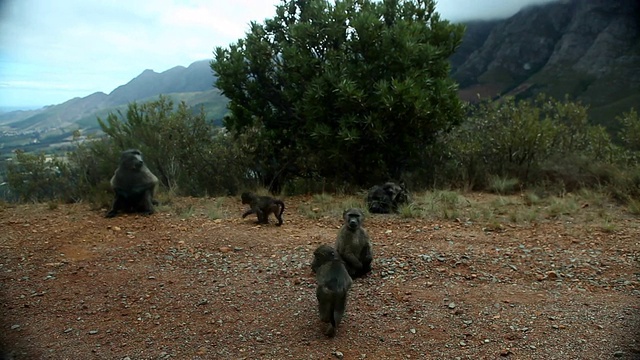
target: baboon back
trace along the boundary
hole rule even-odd
[[[409,202],[409,195],[403,184],[399,185],[393,182],[388,182],[382,185],[374,185],[369,191],[367,195],[367,206],[370,213],[386,214],[398,211],[398,207],[401,205]]]
[[[347,294],[352,284],[352,280],[341,258],[333,248],[327,245],[321,245],[314,253],[314,259],[312,263],[312,269],[316,271],[316,280],[317,282],[316,295],[320,317],[323,322],[330,323],[324,334],[334,337],[346,309]]]

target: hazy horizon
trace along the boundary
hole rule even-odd
[[[278,0],[239,0],[230,5],[219,0],[194,0],[186,2],[177,0],[160,0],[152,3],[115,0],[100,2],[88,2],[84,0],[61,0],[54,2],[43,0],[7,0],[0,3],[0,108],[38,108],[62,103],[77,97],[85,97],[96,92],[110,93],[117,87],[125,84],[147,69],[160,73],[177,66],[188,66],[196,61],[213,59],[213,49],[218,46],[225,46],[245,36],[250,21],[263,22],[265,18],[273,18]],[[525,6],[550,2],[555,0],[505,0],[498,3],[492,0],[449,0],[438,2],[436,9],[443,18],[456,22],[474,20],[505,18],[514,14]]]

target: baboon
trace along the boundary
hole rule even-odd
[[[111,209],[105,216],[109,218],[115,216],[119,210],[127,212],[140,212],[147,215],[155,213],[154,205],[158,203],[153,199],[154,191],[159,179],[148,169],[143,160],[141,152],[136,149],[129,149],[121,153],[119,165],[110,181],[111,186],[114,192],[115,196]]]
[[[320,245],[314,252],[314,259],[311,266],[316,275],[317,284],[316,293],[320,318],[324,322],[330,324],[324,333],[330,337],[334,337],[346,309],[347,295],[352,284],[352,280],[347,270],[343,261],[334,248],[328,245]]]
[[[360,209],[353,208],[344,211],[343,215],[344,223],[339,232],[335,245],[337,251],[344,261],[349,274],[352,278],[356,278],[365,275],[371,271],[371,265],[373,258],[371,243],[367,231],[363,228],[364,214]]]
[[[249,204],[250,209],[243,213],[242,218],[254,213],[257,215],[257,224],[268,224],[269,222],[268,217],[272,212],[278,220],[277,226],[281,226],[283,223],[282,215],[285,209],[285,205],[283,201],[269,196],[259,196],[250,192],[245,192],[241,194],[242,204]]]
[[[388,182],[382,185],[375,185],[369,190],[366,201],[370,213],[386,214],[398,211],[399,206],[409,202],[409,194],[403,183],[397,184],[393,182]]]

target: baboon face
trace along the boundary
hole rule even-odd
[[[243,204],[249,204],[251,202],[252,198],[250,193],[246,192],[245,192],[241,194],[242,205]]]
[[[121,166],[127,169],[136,171],[141,169],[144,163],[141,152],[136,149],[130,149],[122,152],[120,160]]]
[[[347,224],[348,229],[353,231],[360,227],[364,218],[364,214],[361,210],[357,209],[349,209],[344,212],[343,217],[344,215],[345,224]]]

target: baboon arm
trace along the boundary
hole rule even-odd
[[[246,218],[245,217],[254,213],[256,213],[251,209],[248,210],[242,214],[242,218]]]
[[[116,195],[111,208],[109,212],[106,215],[107,218],[113,217],[116,215],[118,210],[123,206],[124,202],[121,196],[117,195]]]
[[[367,261],[370,262],[373,260],[373,256],[371,246],[366,246],[363,250],[362,260],[363,259]]]
[[[351,267],[357,270],[361,270],[363,266],[360,260],[355,255],[351,253],[347,253],[347,254],[342,255],[343,260]]]

